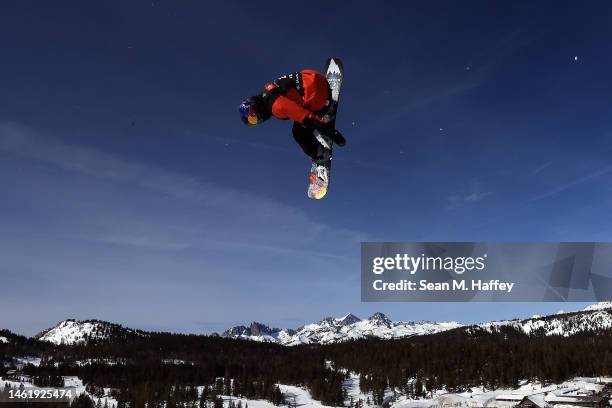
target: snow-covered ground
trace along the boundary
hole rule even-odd
[[[107,396],[99,398],[86,392],[85,388],[86,388],[81,379],[75,376],[63,376],[64,382],[64,386],[67,388],[72,388],[75,396],[85,393],[96,403],[99,399],[102,407],[106,404],[107,408],[115,408],[117,405],[117,401],[111,397]],[[0,377],[0,387],[10,386],[12,388],[39,388],[27,381],[27,376],[23,376],[20,381],[11,380]],[[109,389],[105,389],[106,394],[108,395]]]
[[[572,403],[579,397],[599,392],[605,387],[601,383],[612,382],[612,377],[584,378],[577,378],[555,385],[546,385],[524,381],[518,389],[501,389],[491,390],[475,387],[461,393],[449,393],[443,390],[438,390],[432,398],[420,398],[416,399],[408,398],[397,391],[389,390],[385,393],[385,399],[392,408],[508,408],[514,407],[525,397],[541,402]],[[313,399],[308,391],[304,388],[290,385],[278,384],[286,399],[297,407],[314,408],[330,408]],[[361,399],[364,407],[375,407],[372,395],[368,393],[361,393],[359,386],[359,376],[351,373],[345,382],[346,400],[346,407],[351,401],[355,403]],[[225,408],[229,407],[230,400],[237,404],[240,400],[243,407],[256,408],[277,408],[270,401],[222,396]],[[64,376],[65,386],[73,388],[76,395],[86,393],[85,386],[78,377],[70,376]],[[0,377],[0,388],[7,384],[13,387],[20,387],[31,388],[36,387],[29,383],[9,380]],[[100,401],[103,406],[106,402],[109,408],[116,407],[117,401],[107,396],[99,398],[88,394],[95,402]],[[104,394],[109,395],[110,390],[106,388]],[[201,393],[202,387],[198,387]]]
[[[6,337],[2,336],[0,336],[0,343],[8,343],[9,341]]]
[[[75,361],[75,365],[80,366],[85,366],[93,364],[107,365],[111,366],[116,365],[125,365],[127,362],[127,360],[122,358],[100,358],[98,359],[93,359],[79,360]],[[56,366],[58,365],[56,362]]]
[[[490,332],[496,331],[503,327],[512,327],[529,335],[535,332],[541,331],[546,335],[553,335],[570,336],[577,333],[591,330],[598,331],[612,329],[612,302],[602,302],[591,306],[578,313],[559,314],[541,317],[540,316],[522,320],[510,320],[496,321],[480,324],[475,326]]]
[[[312,408],[332,408],[332,407],[324,405],[312,398],[308,390],[301,387],[279,384],[280,391],[285,395],[286,400],[297,407]],[[236,404],[241,401],[243,408],[248,404],[248,408],[279,408],[267,400],[258,400],[225,396],[221,396],[224,402],[224,407],[228,408],[231,400]]]
[[[16,380],[12,380],[6,379],[0,376],[0,387],[10,386],[12,388],[19,388],[20,386],[24,388],[37,388],[34,385],[26,381],[27,380],[27,376],[18,376],[18,379],[21,379],[21,381]]]
[[[24,366],[30,364],[36,366],[40,366],[41,362],[41,358],[37,357],[32,357],[26,356],[24,357],[14,357],[13,359],[13,363],[18,369],[22,369],[23,367]]]
[[[162,364],[173,365],[191,365],[191,366],[195,365],[195,363],[191,361],[187,361],[179,359],[162,359],[161,362]]]
[[[289,401],[295,402],[297,406],[314,407],[327,407],[319,402],[320,401],[313,400],[308,391],[300,387],[285,385],[279,385],[282,392]]]
[[[408,400],[404,397],[400,397],[396,402],[391,405],[393,408],[456,407],[473,408],[480,407],[503,408],[510,408],[517,405],[524,397],[543,402],[564,402],[568,403],[575,402],[579,396],[590,395],[601,391],[604,386],[598,383],[611,381],[612,378],[600,377],[596,378],[577,378],[560,384],[544,386],[540,383],[531,383],[524,381],[518,389],[506,389],[488,390],[480,388],[474,388],[464,393],[446,393],[441,391],[433,399]]]

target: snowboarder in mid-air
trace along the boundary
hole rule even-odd
[[[326,192],[329,179],[330,163],[332,151],[332,142],[340,146],[344,145],[346,141],[342,134],[335,129],[335,117],[342,71],[340,60],[329,59],[326,75],[313,70],[304,70],[283,76],[265,85],[261,93],[245,99],[240,105],[239,109],[242,121],[249,126],[255,126],[267,120],[273,116],[279,119],[293,121],[292,133],[295,140],[307,156],[312,160],[311,177],[311,185],[315,182],[314,178],[319,178],[320,184],[324,186],[324,190],[316,194],[309,189],[309,197],[314,198],[322,198]],[[330,60],[338,70],[330,73]]]

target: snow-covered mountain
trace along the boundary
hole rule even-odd
[[[55,326],[42,332],[34,337],[39,340],[53,343],[59,345],[72,345],[84,343],[93,340],[108,340],[115,336],[130,334],[145,333],[134,330],[125,328],[117,324],[96,320],[86,320],[80,321],[72,319],[68,319],[61,322]]]
[[[456,322],[443,322],[439,323],[424,321],[418,322],[392,321],[382,313],[376,313],[364,321],[351,313],[339,318],[326,318],[317,323],[307,324],[295,330],[287,329],[272,329],[265,325],[254,322],[249,327],[241,326],[234,327],[223,333],[224,337],[250,340],[275,342],[289,346],[314,343],[325,344],[360,338],[371,337],[389,339],[436,333],[463,326]]]
[[[372,337],[384,339],[391,339],[436,333],[460,327],[471,333],[500,331],[502,327],[511,327],[526,334],[560,335],[569,336],[580,332],[612,329],[612,301],[596,303],[578,311],[570,312],[560,312],[556,314],[545,316],[534,315],[531,318],[488,322],[475,325],[464,325],[456,322],[402,321],[392,321],[382,313],[376,313],[369,318],[363,320],[351,314],[338,318],[326,318],[317,323],[307,324],[295,330],[272,328],[266,325],[254,322],[249,326],[236,326],[224,332],[221,336],[256,341],[265,341],[274,342],[289,346],[314,343],[327,344],[353,339]]]
[[[612,302],[609,301],[596,303],[576,312],[561,312],[556,314],[545,316],[536,316],[526,319],[522,319],[495,321],[472,326],[467,329],[473,332],[484,330],[490,332],[495,332],[504,327],[511,327],[528,335],[539,334],[548,336],[553,335],[569,336],[580,332],[605,330],[612,329]]]
[[[431,334],[462,327],[468,332],[475,334],[483,331],[490,332],[498,332],[504,328],[509,327],[529,335],[541,334],[569,336],[580,332],[612,330],[612,300],[593,304],[581,310],[572,312],[562,312],[546,316],[536,315],[526,319],[505,320],[488,322],[474,325],[464,325],[456,322],[404,321],[392,321],[382,313],[376,313],[367,319],[361,319],[352,314],[337,318],[326,318],[317,323],[307,324],[294,330],[274,328],[255,322],[248,326],[236,326],[224,332],[223,337],[256,341],[273,342],[288,346],[317,343],[326,344],[369,337],[392,339]],[[72,345],[81,344],[90,340],[105,340],[132,335],[147,336],[148,332],[126,328],[117,324],[96,320],[85,320],[81,321],[70,319],[61,322],[54,327],[40,333],[34,338],[56,344]],[[0,343],[7,343],[11,339],[3,332],[0,337]]]
[[[285,343],[283,342],[290,338],[295,334],[295,330],[285,329],[271,328],[268,326],[254,321],[250,326],[236,326],[222,333],[224,337],[245,339],[246,340],[263,341]]]

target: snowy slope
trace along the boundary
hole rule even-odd
[[[118,404],[118,401],[108,395],[109,388],[104,388],[107,394],[101,398],[87,392],[86,387],[82,380],[75,376],[63,376],[64,382],[66,389],[70,389],[74,392],[73,397],[82,394],[88,395],[98,407],[97,402],[100,401],[99,406],[106,406],[109,408],[116,408]],[[0,377],[0,384],[11,387],[16,389],[20,388],[31,389],[40,389],[28,381],[16,381],[13,377],[12,379]]]
[[[59,323],[54,327],[44,331],[35,337],[40,340],[57,344],[72,345],[84,343],[90,340],[106,340],[119,333],[138,333],[135,331],[112,323],[94,320],[87,320],[81,321],[70,319]]]
[[[6,337],[0,336],[0,343],[8,343],[9,341]]]
[[[528,335],[532,334],[569,336],[580,332],[591,331],[598,331],[612,329],[612,302],[601,302],[589,306],[581,311],[555,314],[547,316],[534,316],[528,319],[520,320],[511,320],[497,321],[480,324],[467,329],[473,331],[479,328],[489,332],[494,332],[498,331],[503,327],[511,327]]]
[[[588,306],[581,311],[590,311],[599,310],[612,309],[612,301],[606,301],[604,302],[599,302]]]
[[[253,323],[249,327],[239,326],[232,328],[223,333],[223,337],[246,339],[256,341],[270,341],[289,346],[314,343],[325,344],[368,337],[375,337],[385,339],[399,338],[417,335],[430,334],[463,326],[455,322],[406,322],[402,321],[396,322],[392,321],[382,313],[376,313],[364,321],[351,313],[339,318],[326,318],[317,323],[307,324],[295,330],[283,329],[271,329],[267,326],[259,323]]]

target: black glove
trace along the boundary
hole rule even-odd
[[[346,140],[344,137],[338,130],[334,129],[331,133],[332,140],[339,146],[343,146],[346,144]]]

